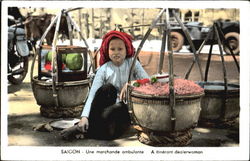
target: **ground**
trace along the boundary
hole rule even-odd
[[[128,146],[149,146],[139,142],[136,135],[136,131],[132,128],[124,135],[122,137],[112,141],[105,141],[90,139],[68,141],[62,140],[57,129],[51,132],[42,132],[34,131],[32,128],[40,123],[46,123],[55,119],[42,117],[40,114],[39,108],[34,97],[30,82],[30,73],[28,73],[24,82],[20,85],[14,85],[8,84],[8,145],[11,146],[89,146],[93,147],[100,146],[119,146],[123,147]],[[232,147],[239,146],[239,121],[232,128],[215,128],[201,127],[199,126],[192,130],[193,137],[188,147]],[[193,55],[189,53],[179,53],[174,55],[174,73],[182,78],[193,59]],[[140,60],[146,70],[150,75],[155,73],[157,68],[159,54],[140,54]],[[208,80],[223,80],[222,68],[219,55],[213,55],[209,75]],[[232,57],[225,54],[225,58],[227,70],[227,75],[229,82],[239,83],[239,74]],[[199,81],[200,77],[196,64],[189,78],[190,80]],[[203,70],[203,72],[206,64],[207,54],[201,54],[200,58]],[[164,70],[166,71],[168,65],[165,63]],[[168,59],[166,56],[165,58],[166,62]],[[32,61],[30,59],[30,67]],[[239,56],[236,57],[239,61]],[[151,60],[149,61],[150,56]]]

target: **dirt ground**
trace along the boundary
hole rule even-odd
[[[62,140],[57,129],[51,132],[43,132],[33,131],[33,127],[40,123],[46,123],[55,119],[42,117],[40,114],[39,108],[33,95],[30,82],[30,73],[28,73],[24,82],[20,85],[14,85],[8,84],[8,105],[9,110],[8,117],[8,145],[11,146],[89,146],[93,147],[102,146],[119,146],[123,147],[128,146],[149,146],[139,142],[136,135],[136,131],[132,128],[124,135],[122,137],[112,141],[107,141],[88,139],[69,141]],[[193,137],[188,147],[230,147],[239,146],[239,123],[237,122],[232,128],[215,128],[199,127],[199,126],[192,130]],[[193,55],[189,53],[179,53],[174,55],[174,73],[182,78],[193,59]],[[150,75],[155,74],[157,67],[159,54],[141,54],[140,57],[141,62],[146,70]],[[223,80],[222,68],[219,55],[213,55],[208,80]],[[239,82],[239,74],[231,56],[225,56],[228,78],[229,82]],[[200,76],[196,64],[189,78],[191,80],[200,81]],[[201,54],[199,58],[200,58],[203,70],[203,72],[206,64],[207,54]],[[165,62],[164,71],[167,71],[167,63],[168,58],[165,58]],[[236,57],[239,61],[239,56]],[[31,67],[31,60],[30,65]]]

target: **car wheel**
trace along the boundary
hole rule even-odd
[[[234,54],[237,55],[238,55],[240,51],[239,42],[239,33],[235,32],[230,32],[226,34],[225,35],[226,43],[228,43],[231,48],[232,49]],[[229,48],[224,45],[224,51],[227,52],[225,53],[229,55],[231,54]]]
[[[171,32],[172,49],[174,52],[177,52],[181,50],[184,43],[184,39],[183,35],[177,32]]]

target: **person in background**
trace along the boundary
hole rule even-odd
[[[132,43],[132,37],[124,32],[116,31],[109,31],[103,38],[100,50],[100,58],[99,62],[100,66],[97,71],[81,116],[81,119],[77,125],[75,126],[80,133],[84,134],[84,137],[107,140],[116,138],[122,135],[126,131],[130,124],[130,117],[127,105],[123,101],[125,97],[126,93],[127,83],[129,75],[129,71],[132,64],[133,58],[135,52]],[[148,74],[145,71],[141,65],[138,60],[136,60],[135,67],[131,76],[131,80],[143,79],[144,78],[149,78]],[[62,136],[68,138],[70,129],[66,129],[61,132]]]

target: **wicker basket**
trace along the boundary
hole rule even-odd
[[[169,96],[157,96],[142,94],[132,91],[133,87],[129,86],[130,90],[129,103],[130,108],[131,108],[134,119],[139,126],[155,131],[169,132],[173,132],[173,129],[171,127],[171,110],[169,104]],[[175,126],[174,131],[180,131],[185,130],[191,128],[198,123],[201,107],[200,105],[201,101],[201,97],[205,94],[203,93],[199,94],[182,96],[176,96],[175,110],[176,114],[176,122]]]
[[[199,82],[200,85],[204,87],[205,92],[205,96],[202,98],[201,103],[201,107],[202,109],[200,118],[199,122],[203,125],[212,126],[212,124],[214,124],[218,126],[223,126],[224,123],[227,127],[230,124],[234,125],[233,124],[234,120],[239,116],[240,109],[239,102],[239,90],[240,86],[236,84],[228,84],[228,88],[227,91],[225,91],[223,82]]]
[[[51,117],[57,117],[57,111],[58,113],[58,117],[59,117],[63,114],[64,117],[70,117],[74,116],[79,115],[79,111],[82,111],[83,105],[84,102],[87,96],[87,94],[89,90],[89,81],[88,79],[80,81],[63,82],[59,82],[56,87],[56,88],[58,95],[58,102],[59,106],[56,106],[55,98],[53,96],[52,86],[52,82],[47,82],[43,80],[37,80],[39,79],[35,76],[32,80],[32,87],[33,93],[37,102],[37,104],[41,106],[41,112],[44,113],[50,113],[45,110],[51,111],[52,108],[55,114]],[[73,110],[66,109],[69,108],[77,108],[77,110]],[[70,111],[68,116],[65,112],[62,111]],[[47,117],[48,117],[52,116],[48,114]],[[76,114],[72,114],[72,111],[74,113]]]

